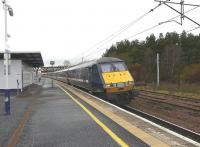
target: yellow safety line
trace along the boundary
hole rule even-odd
[[[115,140],[120,146],[125,147],[129,147],[129,145],[128,145],[111,130],[102,122],[90,111],[83,105],[77,100],[72,96],[64,89],[59,85],[57,86],[64,91],[67,95],[71,97],[71,99],[75,101],[90,117],[104,130],[107,134],[111,136],[111,139],[112,137],[114,141]]]

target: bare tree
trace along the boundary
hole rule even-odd
[[[65,67],[69,67],[71,64],[69,60],[64,60],[63,64]]]
[[[165,47],[164,51],[162,55],[162,60],[164,61],[160,62],[163,64],[161,65],[163,70],[164,70],[163,73],[166,77],[164,77],[164,79],[173,80],[171,81],[176,80],[179,75],[181,68],[180,70],[181,66],[181,57],[182,51],[180,47],[175,45],[172,45]]]

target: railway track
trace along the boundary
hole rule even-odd
[[[140,95],[139,93],[138,98],[146,99],[147,100],[156,102],[163,103],[174,106],[174,107],[179,106],[177,107],[181,107],[185,109],[190,109],[194,111],[200,111],[200,99],[196,99],[187,97],[174,96],[174,95],[165,94],[153,92],[150,91],[140,90]]]
[[[158,92],[156,92],[148,90],[138,90],[144,93],[148,93],[156,95],[166,96],[176,98],[182,100],[195,102],[200,103],[200,96],[199,99],[197,97],[196,99],[194,98],[182,96],[180,96],[169,94]]]
[[[135,114],[152,122],[154,122],[154,123],[159,125],[172,131],[182,135],[199,143],[200,143],[200,134],[190,130],[177,125],[164,120],[149,114],[139,110],[131,107],[129,106],[119,106],[123,109],[131,113]],[[79,91],[84,93],[85,95],[86,93],[86,92],[81,90],[76,87],[73,87]],[[88,93],[88,96],[90,96],[92,95]],[[61,81],[58,82],[62,82],[62,83],[67,84],[65,83]],[[96,98],[98,97],[94,96],[92,97]],[[62,87],[64,88],[63,85]]]
[[[177,125],[164,120],[149,114],[139,110],[131,107],[129,106],[122,106],[122,108],[130,112],[140,116],[155,123],[160,125],[172,131],[182,135],[195,141],[199,143],[200,143],[200,134],[192,131],[190,130]]]

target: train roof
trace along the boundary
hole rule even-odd
[[[124,61],[118,58],[108,57],[102,57],[102,58],[94,60],[89,61],[87,62],[81,63],[72,67],[70,67],[70,68],[55,72],[57,73],[66,71],[71,70],[82,68],[87,67],[91,67],[95,64],[105,63],[114,62],[122,62]]]
[[[98,58],[97,63],[102,63],[115,62],[120,62],[124,61],[118,58],[108,57],[103,57],[99,59]]]
[[[91,67],[95,64],[107,63],[112,62],[123,62],[123,60],[117,58],[109,57],[102,57],[102,58],[90,61],[83,63],[80,64],[67,69],[67,70],[71,70],[87,67]]]

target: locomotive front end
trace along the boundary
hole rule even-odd
[[[128,104],[133,97],[134,87],[134,81],[124,62],[112,62],[108,63],[104,63],[100,65],[102,73],[102,77],[104,82],[104,91],[108,100],[113,101],[113,102],[121,105]]]

